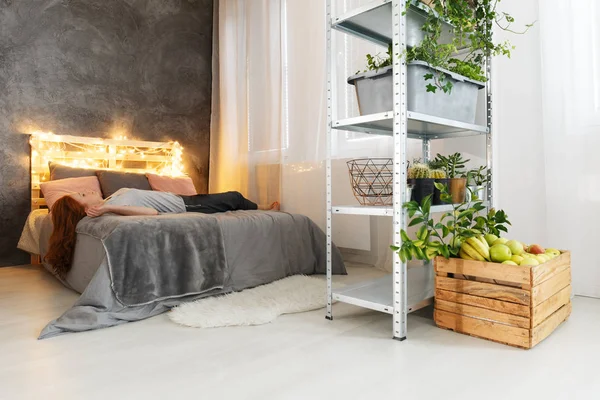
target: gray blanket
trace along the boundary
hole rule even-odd
[[[89,224],[92,235],[79,233],[72,268],[63,283],[82,294],[75,304],[60,317],[50,322],[41,332],[40,339],[47,338],[66,333],[83,331],[112,326],[143,319],[162,313],[181,303],[209,296],[222,294],[262,285],[291,275],[325,273],[326,263],[325,234],[315,223],[305,216],[280,212],[250,211],[236,211],[209,216],[194,213],[148,217],[103,217],[96,219],[84,219],[80,224]],[[224,284],[212,290],[207,290],[211,285],[195,287],[171,291],[156,295],[149,294],[157,299],[141,305],[126,305],[118,299],[114,289],[115,279],[110,272],[115,266],[109,267],[107,252],[100,238],[107,237],[122,224],[135,219],[138,223],[122,228],[132,236],[121,236],[121,241],[160,240],[147,238],[160,236],[164,225],[200,220],[206,221],[208,217],[214,218],[220,228],[225,255]],[[188,273],[185,269],[188,264],[170,263],[167,259],[174,254],[165,252],[160,256],[164,262],[152,263],[149,274],[155,269],[168,272],[169,279]],[[346,274],[345,268],[339,251],[334,246],[333,255],[333,273]],[[46,251],[48,238],[52,229],[50,217],[44,223],[40,245],[43,255]],[[214,228],[206,228],[208,231],[193,232],[193,236],[214,235]],[[154,227],[151,231],[140,221],[151,221]],[[129,290],[125,284],[121,289],[125,295]],[[130,285],[136,286],[134,280],[126,278]],[[164,288],[172,288],[167,283]]]
[[[185,214],[160,215],[154,218],[135,216],[128,217],[109,215],[96,219],[85,218],[77,227],[77,234],[91,236],[101,241],[105,248],[112,289],[117,300],[126,306],[142,305],[169,298],[198,294],[223,288],[225,279],[226,263],[222,232],[217,218],[209,215],[198,215],[194,218],[190,218]]]

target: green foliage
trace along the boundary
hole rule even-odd
[[[474,229],[480,230],[483,233],[491,233],[495,235],[501,237],[501,232],[508,232],[506,225],[512,225],[507,218],[506,213],[502,210],[497,211],[492,207],[485,216],[477,216],[475,219],[475,224]]]
[[[468,185],[475,186],[483,186],[487,184],[489,180],[489,175],[487,171],[486,172],[487,166],[480,166],[479,168],[468,171],[467,175],[467,179]]]
[[[465,169],[466,163],[470,161],[469,159],[465,160],[463,159],[461,154],[458,152],[448,156],[444,156],[438,153],[433,161],[442,167],[441,168],[445,171],[447,177],[452,179],[453,178],[465,177],[466,175]]]
[[[480,200],[470,203],[453,204],[453,210],[442,215],[437,223],[431,215],[431,204],[432,196],[428,196],[419,204],[413,200],[402,205],[407,209],[410,220],[408,227],[419,226],[415,238],[411,239],[405,230],[401,230],[402,243],[400,247],[391,246],[392,250],[396,251],[403,262],[414,259],[428,261],[438,256],[449,257],[457,257],[462,243],[468,238],[488,233],[493,233],[499,236],[499,231],[507,232],[506,224],[510,225],[504,212],[491,209],[484,215],[479,214],[486,208]],[[447,186],[436,182],[435,186],[441,193],[440,198],[447,203],[452,203],[452,198],[448,191]]]
[[[528,24],[523,32],[517,32],[510,28],[516,20],[509,14],[497,11],[497,5],[502,0],[432,0],[430,7],[434,12],[429,12],[422,29],[426,36],[419,45],[408,50],[406,56],[407,62],[418,60],[426,62],[434,68],[442,68],[459,74],[471,79],[484,82],[487,80],[484,71],[486,59],[490,56],[503,55],[510,58],[511,52],[514,48],[508,41],[495,43],[493,39],[492,30],[494,24],[506,31],[518,34],[524,34],[534,24]],[[424,75],[427,91],[435,93],[439,89],[446,93],[450,93],[453,86],[445,73],[438,71]],[[453,25],[454,38],[452,42],[447,44],[439,44],[443,31],[443,20]],[[468,53],[462,61],[454,57],[457,51],[464,48],[468,48]],[[408,8],[412,1],[407,1]]]

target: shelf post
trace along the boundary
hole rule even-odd
[[[487,80],[485,88],[486,92],[486,107],[487,125],[488,131],[486,137],[486,155],[488,176],[487,189],[487,195],[488,209],[495,207],[494,203],[493,180],[493,139],[492,132],[493,128],[492,123],[492,109],[493,101],[492,78],[492,56],[486,56],[486,76]]]
[[[430,139],[428,138],[423,138],[422,141],[422,155],[423,161],[424,163],[428,163],[431,159],[431,148]]]
[[[326,167],[326,239],[327,263],[326,267],[327,279],[327,296],[326,319],[333,320],[332,309],[333,298],[332,287],[332,168],[331,164],[332,146],[332,132],[333,110],[335,96],[334,96],[332,80],[333,78],[333,70],[335,67],[335,52],[332,46],[334,45],[332,35],[332,0],[327,0],[326,7],[326,37],[327,43],[326,47],[327,51],[326,55],[327,81],[326,92],[327,100],[327,110]]]
[[[401,247],[401,239],[400,230],[406,227],[406,218],[405,211],[402,205],[404,201],[406,189],[406,167],[407,115],[407,69],[405,57],[406,45],[406,0],[392,0],[392,36],[393,72],[393,141],[394,145],[393,208],[393,242],[395,246]],[[396,252],[393,257],[393,338],[399,340],[406,340],[407,326],[407,265],[401,261],[399,256]]]

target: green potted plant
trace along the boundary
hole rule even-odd
[[[510,223],[504,211],[491,209],[482,214],[486,208],[480,200],[471,203],[463,202],[454,205],[452,210],[443,214],[439,219],[434,217],[431,212],[432,198],[431,195],[424,198],[420,203],[413,201],[404,204],[410,218],[409,227],[419,227],[412,240],[405,230],[401,230],[402,243],[400,247],[391,246],[392,250],[396,251],[403,262],[414,259],[429,261],[438,256],[449,258],[472,258],[466,251],[482,259],[489,259],[489,247],[483,236],[487,234],[493,234],[497,235],[500,231],[507,232],[507,227]],[[441,192],[442,201],[449,203],[453,200],[447,187],[439,183],[434,184]]]
[[[485,200],[485,194],[486,186],[489,180],[486,166],[481,166],[476,169],[470,170],[467,174],[467,183],[466,200],[468,201]]]
[[[433,195],[434,191],[434,180],[431,176],[431,171],[427,165],[416,160],[414,160],[412,166],[409,166],[407,173],[408,177],[408,185],[412,186],[412,196],[410,200],[420,202],[427,196]]]
[[[444,169],[444,164],[438,160],[432,160],[427,163],[429,167],[431,172],[430,174],[434,181],[446,186],[449,186],[450,181],[447,177],[446,172]],[[441,192],[434,186],[434,192],[432,200],[432,205],[441,205],[445,203],[441,199]]]
[[[451,196],[452,203],[460,203],[464,202],[466,194],[466,185],[467,181],[466,177],[465,166],[470,160],[464,160],[461,154],[458,152],[448,156],[444,156],[440,154],[437,154],[434,162],[438,163],[444,170],[449,181],[449,192]]]
[[[505,30],[517,33],[525,33],[530,26],[523,32],[515,32],[512,28],[515,19],[508,14],[497,11],[496,7],[498,0],[429,0],[430,9],[421,28],[423,35],[419,44],[408,44],[406,53],[402,55],[407,60],[407,75],[409,91],[407,101],[409,111],[417,112],[469,123],[475,122],[478,91],[483,88],[486,80],[485,72],[485,63],[488,56],[503,55],[510,57],[510,53],[513,47],[509,42],[494,42],[492,32],[494,24]],[[367,70],[348,78],[348,83],[356,87],[360,114],[365,115],[393,110],[392,91],[392,52],[390,47],[386,55],[367,56]],[[457,50],[468,48],[468,54],[462,59],[456,58]],[[453,25],[453,37],[451,41],[446,40],[449,23]],[[414,6],[413,1],[407,1],[407,17]]]

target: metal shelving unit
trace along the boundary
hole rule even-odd
[[[381,278],[334,290],[332,284],[332,214],[383,216],[393,217],[393,245],[401,246],[400,230],[406,227],[406,215],[402,205],[405,196],[407,159],[406,142],[409,138],[422,140],[423,159],[430,159],[430,140],[485,135],[488,172],[492,170],[491,59],[487,59],[486,74],[488,79],[485,90],[487,102],[487,126],[475,125],[414,112],[407,111],[407,90],[406,65],[400,56],[406,51],[407,35],[407,18],[404,12],[406,0],[377,0],[337,17],[332,14],[332,0],[327,0],[327,156],[326,164],[327,249],[327,304],[326,319],[333,320],[332,302],[339,301],[393,315],[393,339],[406,340],[407,326],[407,314],[432,303],[434,292],[434,273],[431,263],[402,263],[398,255],[394,256],[392,274]],[[332,172],[331,168],[332,136],[336,130],[341,130],[392,136],[394,145],[393,164],[394,168],[393,199],[392,206],[333,205],[332,200]],[[336,81],[334,41],[332,36],[334,29],[386,47],[392,43],[393,63],[393,99],[394,109],[386,112],[338,120],[336,116],[337,110],[337,100],[334,82]],[[491,178],[487,188],[487,205],[493,204]],[[433,212],[446,212],[453,208],[449,205],[431,207]],[[418,13],[427,9],[423,4],[416,3]]]

